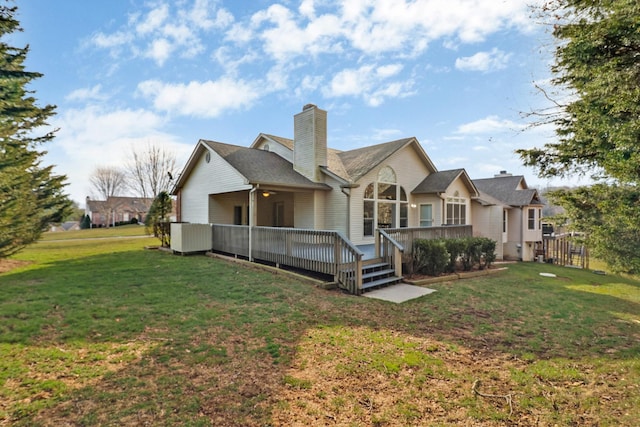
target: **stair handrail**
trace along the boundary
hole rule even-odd
[[[375,246],[376,256],[381,258],[392,266],[397,277],[402,277],[402,255],[404,252],[404,246],[398,242],[385,231],[382,229],[376,229],[377,237],[375,240]],[[380,254],[381,240],[384,242],[382,246],[384,250],[384,254]],[[393,248],[393,253],[387,250],[390,244]]]

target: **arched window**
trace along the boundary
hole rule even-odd
[[[385,166],[378,172],[377,181],[368,184],[364,192],[363,199],[363,236],[373,236],[375,227],[380,228],[408,227],[408,204],[406,191],[401,186],[397,185],[397,180],[395,171],[390,166]]]

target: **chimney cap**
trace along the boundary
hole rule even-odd
[[[305,105],[304,106],[302,110],[303,111],[305,111],[312,108],[317,108],[317,106],[315,104],[309,103]]]
[[[498,173],[500,174],[495,175],[495,177],[508,177],[512,176],[512,174],[507,172],[506,170],[502,170]]]

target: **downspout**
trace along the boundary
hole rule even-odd
[[[249,227],[248,240],[249,238],[248,247],[248,257],[250,262],[254,261],[253,260],[252,255],[252,230],[254,223],[254,210],[255,206],[254,197],[255,192],[259,189],[259,184],[255,184],[257,185],[251,189],[249,193]]]
[[[524,214],[524,209],[521,205],[520,210],[521,214],[520,229],[520,261],[524,261],[524,249],[525,251],[524,242],[524,226],[525,228],[524,219],[525,219]]]

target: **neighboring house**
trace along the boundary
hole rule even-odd
[[[489,237],[497,242],[496,252],[498,259],[507,259],[533,261],[542,249],[542,211],[543,205],[536,189],[529,189],[523,176],[513,176],[503,171],[493,178],[472,180],[480,194],[478,198],[474,200],[473,215],[473,223],[474,235]]]
[[[111,226],[119,222],[128,222],[135,218],[140,223],[144,223],[148,211],[153,201],[153,198],[125,197],[114,197],[107,197],[107,200],[92,200],[87,196],[85,206],[85,214],[90,216],[92,227],[104,227]]]
[[[412,137],[347,151],[335,150],[327,147],[327,112],[309,103],[294,118],[294,140],[260,133],[250,147],[245,147],[200,139],[191,155],[172,192],[177,198],[178,221],[185,222],[287,227],[340,231],[356,245],[374,244],[374,229],[463,224],[472,224],[472,207],[483,205],[471,202],[480,194],[464,169],[438,171],[416,138]]]
[[[50,231],[54,232],[79,230],[80,229],[80,225],[79,221],[67,221],[58,225],[51,225],[50,227]]]

